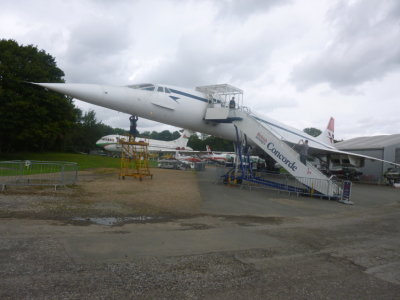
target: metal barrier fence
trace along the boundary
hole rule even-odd
[[[11,185],[38,186],[54,186],[55,190],[59,186],[63,186],[77,183],[78,164],[73,162],[49,161],[13,160],[15,161],[0,161],[0,185],[3,191],[6,187]]]
[[[277,173],[263,172],[258,174],[252,179],[246,181],[268,186],[269,187],[289,192],[290,193],[294,193],[298,195],[316,197],[322,197],[332,199],[340,199],[342,196],[342,188],[343,182],[337,178],[333,179],[322,179],[299,177],[294,177],[290,174],[284,173],[283,174]],[[321,194],[318,190],[326,190],[326,192]],[[256,179],[262,179],[259,181]]]
[[[242,186],[250,189],[271,189],[283,191],[291,194],[293,193],[297,195],[316,197],[323,197],[331,199],[342,199],[342,191],[343,181],[336,179],[320,179],[300,178],[296,178],[291,175],[292,174],[267,172],[256,172],[252,178],[243,179]],[[336,196],[326,197],[315,190],[316,185],[320,184],[329,185],[331,180],[332,183],[335,183],[328,187],[334,188],[333,193]],[[232,168],[218,167],[216,169],[216,183],[222,183],[224,179],[224,175]]]

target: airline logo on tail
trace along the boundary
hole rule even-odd
[[[181,135],[176,141],[176,142],[178,146],[179,147],[184,149],[187,146],[188,140],[189,139],[191,135],[191,131],[187,129],[184,129]]]
[[[190,131],[186,129],[185,129],[182,134],[181,136],[182,137],[180,138],[189,139],[191,135],[191,131]]]
[[[327,135],[330,142],[330,144],[334,144],[334,119],[335,118],[331,117],[328,124],[327,129]]]
[[[318,138],[318,139],[326,144],[330,145],[334,145],[334,119],[335,118],[331,117],[328,123],[327,127],[324,132],[319,135]]]

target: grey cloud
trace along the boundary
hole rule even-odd
[[[218,46],[217,43],[213,44],[214,38],[205,36],[201,37],[190,35],[185,35],[180,42],[176,54],[167,61],[146,76],[149,80],[159,82],[173,84],[181,86],[192,87],[198,85],[242,81],[250,80],[258,76],[265,68],[265,63],[268,59],[272,49],[267,43],[267,37],[263,37],[264,40],[257,38],[242,43],[240,36],[236,41],[229,45]]]
[[[398,117],[376,116],[378,117],[370,117],[366,118],[354,119],[350,121],[345,121],[341,123],[337,122],[337,131],[345,135],[338,138],[342,138],[346,139],[359,136],[361,132],[365,136],[369,136],[385,134],[397,134],[400,126],[400,121]]]
[[[280,96],[282,97],[266,97],[266,98],[259,101],[255,104],[254,109],[257,111],[266,111],[271,112],[277,109],[282,108],[293,108],[298,106],[298,104],[296,100],[290,97],[284,96]]]
[[[305,58],[299,65],[295,66],[291,75],[293,81],[298,88],[307,88],[313,85],[325,82],[336,88],[345,90],[352,85],[358,85],[368,81],[378,79],[393,71],[399,70],[400,64],[400,25],[398,16],[400,11],[400,1],[376,1],[370,0],[368,1],[359,1],[352,5],[347,2],[340,2],[328,15],[332,25],[336,31],[336,35],[327,47],[316,55]]]
[[[256,29],[252,33],[241,31],[241,26],[233,25],[239,31],[233,32],[234,28],[218,22],[218,15],[213,30],[202,29],[182,35],[174,55],[165,60],[155,69],[142,76],[139,81],[152,81],[190,87],[206,84],[252,80],[256,76],[264,71],[274,44],[281,38],[273,28]],[[267,1],[261,0],[241,1],[219,1],[213,3],[224,17],[231,17],[248,16],[254,13],[262,13],[276,6],[290,2],[274,0]]]
[[[130,46],[128,38],[121,20],[117,20],[108,18],[96,18],[84,22],[74,27],[71,31],[66,54],[64,57],[66,66],[65,71],[68,79],[74,82],[92,82],[101,83],[106,81],[110,82],[114,76],[115,72],[119,72],[123,67],[124,61],[121,60],[121,53],[126,50]]]
[[[229,0],[224,0],[222,1],[218,1],[217,4],[219,7],[219,17],[231,17],[229,16],[246,17],[258,13],[264,13],[269,10],[275,7],[287,4],[288,3],[293,1],[289,0],[233,0],[235,1]]]

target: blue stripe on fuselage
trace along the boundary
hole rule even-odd
[[[262,119],[257,117],[253,116],[254,118],[262,123],[264,123],[290,133],[298,136],[302,138],[310,140],[324,147],[329,147],[329,146],[309,137],[310,136],[305,136],[292,131],[288,129],[275,124]],[[171,92],[181,95],[198,100],[205,102],[209,101],[205,98],[200,97],[187,93],[170,88],[169,88]],[[331,149],[335,149],[334,147],[330,147]]]
[[[187,93],[173,89],[169,88],[170,91],[177,94],[191,98],[205,102],[208,102],[208,100],[204,98],[200,97]]]
[[[181,98],[174,96],[169,96],[170,98],[176,102],[179,102],[177,100]]]

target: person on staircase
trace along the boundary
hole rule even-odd
[[[308,140],[303,141],[302,138],[299,142],[300,146],[301,144],[300,151],[300,161],[305,165],[307,164],[308,152],[309,147],[308,144]]]
[[[233,96],[229,103],[229,108],[231,109],[235,109],[236,106],[235,99]]]

